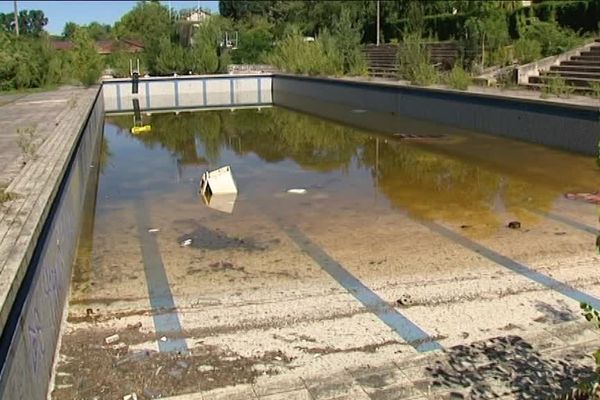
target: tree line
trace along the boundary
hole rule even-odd
[[[51,37],[43,30],[48,21],[40,10],[22,10],[19,14],[20,38],[15,36],[14,13],[0,14],[0,89],[35,87],[72,81],[94,82],[104,68],[110,68],[117,77],[129,74],[129,61],[133,56],[117,45],[110,56],[100,57],[93,53],[94,41],[103,40],[121,41],[134,39],[143,43],[145,49],[139,56],[143,72],[153,75],[186,74],[205,74],[225,72],[229,63],[270,63],[283,70],[295,73],[332,75],[363,74],[367,71],[362,49],[364,44],[374,42],[376,38],[376,2],[371,0],[344,0],[328,1],[306,0],[220,0],[218,14],[195,26],[183,18],[193,10],[173,11],[159,1],[140,1],[112,26],[95,22],[83,26],[68,21],[63,30],[62,39],[70,40],[75,44],[70,51],[55,51],[50,44]],[[515,61],[524,62],[547,55],[556,54],[581,42],[581,32],[576,32],[579,23],[582,31],[589,30],[590,21],[598,21],[599,0],[574,0],[566,2],[539,2],[524,13],[521,1],[484,1],[454,0],[423,2],[412,0],[382,1],[380,3],[381,25],[379,36],[382,42],[397,42],[418,41],[413,50],[418,51],[423,40],[454,39],[464,51],[461,56],[462,66],[468,69],[507,64]],[[223,46],[225,32],[237,32],[239,38],[234,49]],[[416,54],[411,58],[427,62],[427,57]]]

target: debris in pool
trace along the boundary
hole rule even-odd
[[[118,334],[114,334],[114,335],[109,336],[105,338],[105,343],[107,344],[111,344],[116,342],[119,341],[119,336]]]
[[[567,193],[565,194],[565,198],[572,200],[582,200],[591,203],[596,204],[600,204],[600,192],[597,192],[593,193]]]
[[[404,294],[406,295],[402,295],[399,299],[396,300],[396,304],[401,306],[405,306],[410,305],[413,303],[412,299],[410,295]]]
[[[156,392],[152,389],[148,388],[144,388],[143,393],[145,397],[149,399],[153,399],[160,398],[160,394]]]
[[[225,166],[212,171],[206,171],[202,176],[200,184],[200,193],[204,196],[210,196],[218,194],[238,193],[237,189],[230,166]]]
[[[141,328],[142,327],[142,323],[140,322],[138,322],[134,324],[128,324],[127,327],[128,330],[137,330]]]
[[[192,243],[192,239],[187,239],[183,241],[180,244],[181,247],[186,247],[191,245]]]
[[[510,221],[507,226],[508,228],[513,229],[520,229],[521,227],[521,223],[518,221]]]
[[[156,228],[152,228],[148,229],[148,232],[151,233],[155,233],[160,231],[160,229]]]
[[[115,364],[116,367],[126,364],[130,362],[137,362],[149,357],[153,353],[155,353],[155,351],[147,349],[148,350],[144,350],[136,351],[130,354],[125,356],[117,361]]]
[[[288,188],[287,193],[298,194],[305,194],[307,192],[306,189],[300,188],[292,188],[294,189],[289,189]]]

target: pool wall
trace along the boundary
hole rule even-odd
[[[69,290],[72,267],[77,247],[86,196],[91,185],[94,189],[98,171],[97,162],[103,130],[104,106],[100,88],[83,126],[79,127],[78,139],[66,166],[55,197],[37,241],[30,244],[33,254],[3,330],[1,347],[2,359],[0,378],[0,399],[45,399],[51,377],[66,297]]]
[[[330,118],[320,108],[312,106],[316,102],[328,102],[353,108],[435,122],[460,128],[483,132],[590,155],[596,155],[600,138],[599,108],[595,107],[487,94],[470,93],[444,89],[417,88],[381,83],[348,81],[350,80],[281,75],[273,76],[273,104],[311,113],[323,117]]]
[[[272,105],[272,75],[227,75],[187,76],[140,78],[137,95],[132,94],[132,79],[112,79],[103,81],[103,94],[106,112],[132,111],[133,100],[138,98],[140,109],[154,111],[176,109],[192,109]]]

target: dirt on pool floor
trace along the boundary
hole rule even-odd
[[[272,380],[298,378],[313,398],[328,398],[337,392],[357,388],[370,398],[429,396],[437,378],[442,391],[456,391],[472,398],[485,398],[484,394],[518,398],[534,375],[524,373],[523,354],[539,364],[536,390],[558,390],[574,383],[560,377],[573,373],[585,379],[591,360],[582,356],[598,343],[600,335],[582,319],[577,298],[600,299],[600,278],[595,277],[600,258],[595,246],[598,217],[595,205],[564,198],[569,191],[590,191],[600,186],[600,176],[591,158],[434,125],[416,124],[416,134],[430,131],[444,137],[444,143],[400,140],[350,128],[283,109],[264,109],[151,115],[152,132],[141,137],[128,134],[129,117],[107,117],[98,191],[81,236],[52,395],[56,399],[121,399],[132,392],[149,399],[194,392],[206,393],[235,385],[255,385],[254,396],[260,396],[259,386]],[[196,192],[202,171],[231,164],[239,191],[231,215],[205,206]],[[361,378],[382,363],[392,365],[394,380]],[[495,154],[484,160],[480,153],[492,147]],[[446,351],[424,352],[423,343]],[[337,388],[327,395],[318,382]],[[178,342],[180,353],[163,351]],[[411,387],[409,392],[397,387],[399,379]],[[509,221],[519,221],[518,229],[508,228]],[[289,193],[292,188],[306,189],[306,193]],[[572,353],[581,358],[567,360]]]

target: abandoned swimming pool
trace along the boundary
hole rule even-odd
[[[600,186],[593,158],[421,122],[419,135],[387,135],[343,125],[279,107],[158,113],[143,117],[153,131],[138,135],[130,134],[132,115],[107,115],[99,161],[100,173],[94,208],[89,208],[73,275],[66,327],[62,338],[53,399],[99,395],[115,399],[131,393],[151,393],[162,396],[201,391],[251,382],[264,375],[329,373],[337,365],[356,368],[383,360],[410,358],[417,354],[505,334],[511,330],[534,335],[557,324],[556,313],[575,320],[580,300],[600,306],[597,280],[589,278],[599,258],[594,245],[598,214],[593,204],[565,199],[564,194]],[[198,193],[199,177],[204,171],[230,164],[239,189],[230,214],[204,204]],[[481,158],[482,150],[494,148],[494,157]],[[521,229],[511,230],[505,225],[518,219]],[[293,187],[307,190],[304,194],[288,193]],[[364,111],[348,109],[348,113],[362,115]],[[117,334],[114,344],[104,341]],[[402,118],[396,128],[402,133]]]
[[[149,79],[141,82],[139,96],[130,95],[130,81],[106,82],[91,110],[28,269],[8,319],[14,333],[3,331],[1,391],[10,397],[42,398],[50,379],[52,398],[155,398],[190,393],[190,398],[441,398],[455,392],[465,396],[546,397],[589,375],[586,355],[599,345],[600,335],[579,316],[580,301],[599,307],[597,278],[598,207],[576,193],[595,193],[600,180],[594,158],[598,134],[597,110],[570,105],[364,83],[265,75]],[[202,172],[230,164],[239,189],[237,197],[206,204],[197,191]],[[132,136],[130,129],[133,124],[150,124],[152,131]],[[63,299],[71,286],[62,326]],[[32,376],[41,377],[36,385],[25,384]],[[62,335],[54,358],[59,324]],[[555,149],[512,139],[544,144]]]

